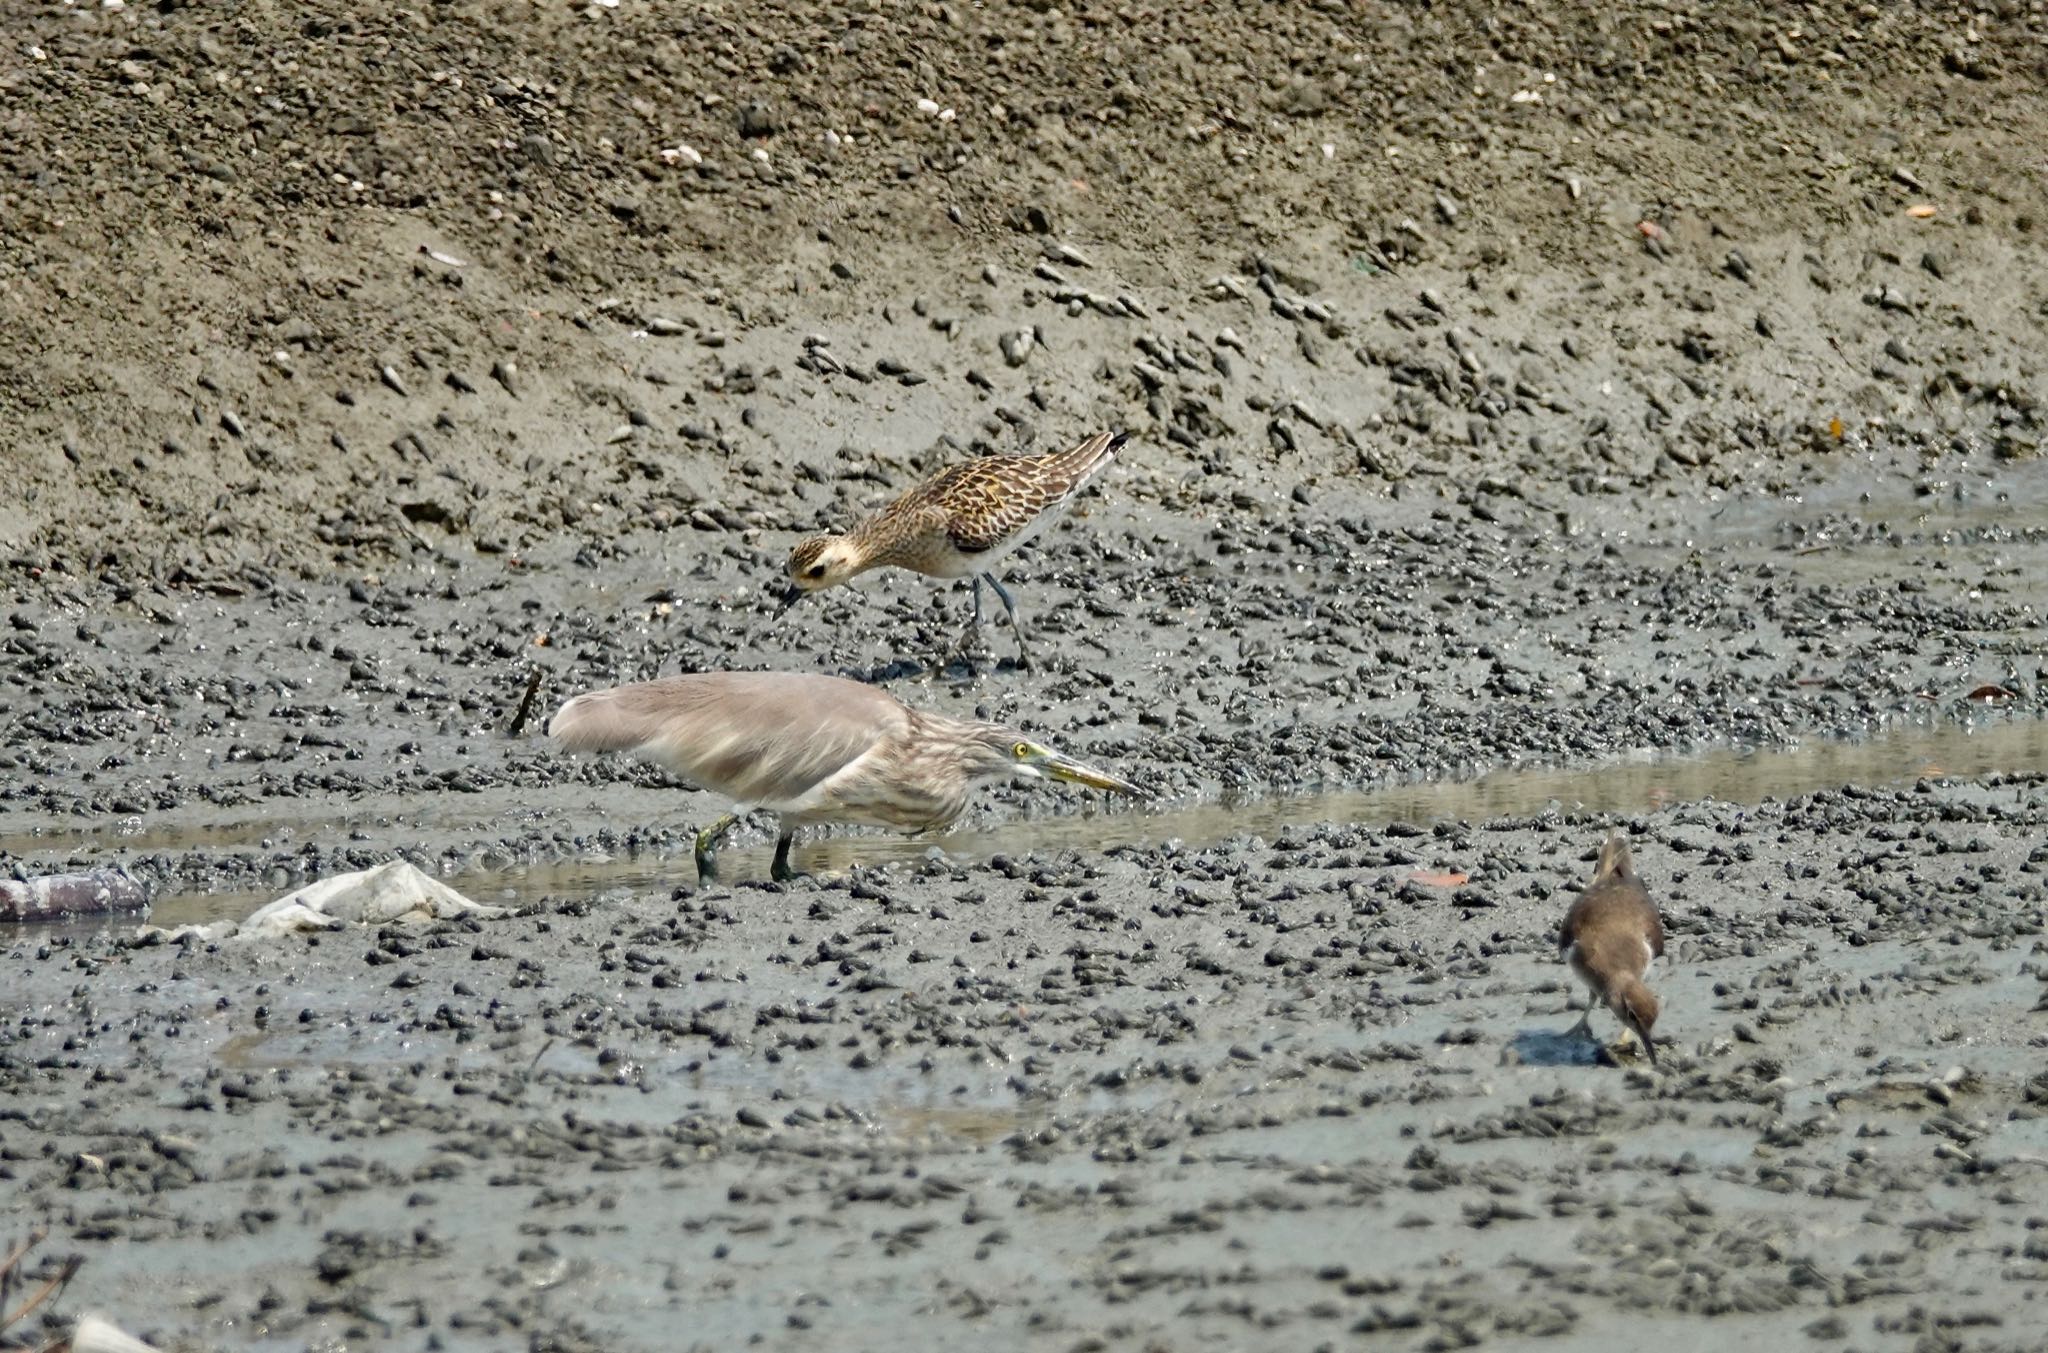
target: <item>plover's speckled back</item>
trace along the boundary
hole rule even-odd
[[[981,624],[981,585],[985,580],[1001,599],[1018,639],[1020,655],[1028,665],[1028,651],[1013,597],[992,572],[993,565],[1058,519],[1075,495],[1104,468],[1127,439],[1127,434],[1102,432],[1065,451],[1040,455],[989,455],[952,467],[908,491],[846,534],[813,536],[793,547],[786,567],[791,586],[783,601],[785,608],[804,594],[835,587],[871,569],[896,566],[938,578],[972,578],[973,623],[945,657],[949,658]]]
[[[1653,1064],[1657,1058],[1651,1032],[1659,1013],[1659,1001],[1643,982],[1652,961],[1663,954],[1664,938],[1660,914],[1634,871],[1630,851],[1622,837],[1612,836],[1601,847],[1594,877],[1569,910],[1558,937],[1563,956],[1597,1001],[1604,1003],[1637,1037]],[[1576,1028],[1590,1031],[1591,1003]]]

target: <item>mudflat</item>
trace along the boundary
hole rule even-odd
[[[1395,1347],[2037,1349],[2048,1332],[2048,1076],[2043,1073],[2048,485],[2040,448],[2044,19],[2038,8],[1392,7],[434,5],[387,12],[318,0],[301,6],[38,6],[0,57],[1,861],[19,876],[119,867],[153,891],[152,927],[238,915],[305,881],[404,857],[512,916],[209,944],[118,918],[0,930],[0,1191],[11,1236],[49,1229],[33,1263],[85,1257],[67,1291],[7,1336],[37,1345],[95,1309],[163,1348],[1198,1348]],[[988,788],[950,836],[839,832],[796,848],[814,878],[771,884],[765,822],[734,838],[720,887],[696,886],[689,837],[727,805],[625,757],[569,756],[507,726],[535,670],[542,711],[598,685],[721,666],[842,673],[929,708],[1004,719],[1151,789],[1143,807],[1049,785]],[[1000,622],[976,665],[935,666],[968,612],[963,586],[877,572],[774,618],[785,552],[970,454],[1051,449],[1112,426],[1133,438],[1063,522],[1004,564],[1043,662],[1024,671]],[[1624,832],[1667,931],[1657,1069],[1566,1035],[1583,994],[1557,956],[1556,928],[1608,832]]]

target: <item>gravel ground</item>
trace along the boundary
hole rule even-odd
[[[0,69],[0,558],[0,864],[21,875],[121,866],[155,892],[157,924],[234,914],[306,880],[403,856],[514,916],[212,946],[110,921],[0,930],[0,1188],[10,1232],[50,1228],[36,1263],[86,1260],[67,1293],[12,1335],[45,1338],[96,1308],[169,1350],[225,1348],[1302,1348],[1378,1335],[1392,1346],[2027,1349],[2048,1339],[2048,1082],[2044,1075],[2048,474],[2041,461],[2041,7],[1806,9],[1795,26],[1765,5],[1102,10],[1017,4],[701,9],[452,3],[385,12],[321,0],[300,6],[33,7]],[[842,834],[798,846],[819,877],[772,885],[759,824],[733,843],[726,887],[696,888],[686,844],[720,804],[623,758],[571,757],[504,730],[533,670],[549,703],[615,681],[715,666],[846,672],[923,706],[1008,719],[1154,790],[1138,808],[1045,786],[985,790],[951,838]],[[1056,446],[1105,425],[1134,434],[1115,466],[1008,570],[1049,663],[1023,672],[1001,628],[979,670],[929,668],[965,612],[960,589],[886,573],[771,618],[783,553],[968,453]],[[1580,1039],[1554,929],[1609,830],[1625,831],[1669,931],[1656,1069]]]

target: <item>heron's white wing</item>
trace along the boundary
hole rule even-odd
[[[632,750],[704,788],[727,795],[737,803],[776,811],[794,807],[809,791],[863,756],[881,739],[903,735],[909,724],[906,708],[887,694],[857,682],[821,675],[777,673],[698,673],[617,687],[573,697],[553,718],[548,733],[571,750]]]

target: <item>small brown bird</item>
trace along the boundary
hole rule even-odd
[[[834,587],[872,569],[897,566],[935,578],[972,578],[973,621],[941,661],[949,660],[982,625],[982,583],[987,581],[1002,602],[1016,636],[1023,665],[1031,660],[1014,599],[992,570],[996,563],[1056,521],[1074,497],[1109,463],[1128,434],[1101,432],[1064,451],[1040,455],[988,455],[952,467],[903,494],[847,533],[809,537],[794,546],[785,565],[790,584],[777,615],[806,594]]]
[[[1613,835],[1602,845],[1593,879],[1569,909],[1559,935],[1561,953],[1596,1001],[1602,1002],[1635,1034],[1653,1065],[1657,1059],[1651,1031],[1659,1014],[1659,1001],[1643,982],[1651,962],[1663,954],[1664,938],[1660,915],[1634,871],[1630,852],[1623,837]],[[1591,1001],[1573,1032],[1590,1032]]]
[[[549,723],[548,734],[570,751],[630,751],[707,790],[725,794],[739,806],[698,835],[695,855],[701,881],[716,879],[716,848],[746,810],[776,813],[781,823],[771,875],[779,881],[798,877],[789,859],[796,830],[811,824],[868,823],[914,832],[947,827],[964,812],[972,789],[979,783],[1011,778],[1058,780],[1135,797],[1145,796],[1136,785],[1044,746],[1011,727],[912,709],[875,687],[827,675],[762,672],[703,672],[635,683],[578,695],[565,703]]]

